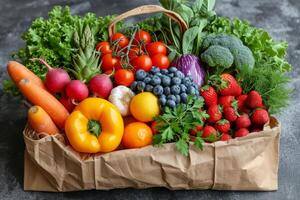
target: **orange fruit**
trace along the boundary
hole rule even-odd
[[[151,128],[146,124],[141,122],[132,122],[125,127],[123,136],[122,141],[122,145],[126,148],[138,148],[146,146],[151,144],[152,142],[152,138],[153,136]]]
[[[139,121],[146,122],[154,121],[153,120],[153,118],[158,115],[160,111],[157,97],[153,94],[149,92],[143,92],[133,97],[130,104],[130,111],[133,117]]]

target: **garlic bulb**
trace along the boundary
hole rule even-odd
[[[122,116],[126,116],[130,114],[129,105],[131,100],[135,95],[130,88],[121,85],[112,89],[111,93],[108,99],[109,101],[117,107],[120,112]]]

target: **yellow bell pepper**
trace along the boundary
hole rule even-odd
[[[119,145],[123,136],[124,128],[122,116],[115,106],[106,100],[99,98],[87,98],[80,103],[70,115],[67,119],[65,125],[65,131],[68,139],[70,143],[75,150],[79,152],[89,153],[106,152],[110,152],[116,149]]]

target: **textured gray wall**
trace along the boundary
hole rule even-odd
[[[290,104],[287,108],[277,115],[282,124],[279,188],[278,192],[232,192],[210,191],[171,191],[161,188],[142,190],[129,189],[106,191],[93,191],[70,193],[52,193],[26,192],[22,191],[23,177],[23,153],[24,145],[21,132],[26,122],[26,111],[17,99],[3,93],[0,85],[0,199],[79,199],[83,198],[98,199],[192,199],[300,199],[300,150],[299,146],[300,124],[300,68],[299,64],[300,60],[300,0],[217,0],[217,14],[249,20],[254,24],[267,30],[277,39],[283,39],[289,41],[288,60],[294,67],[294,71],[290,74],[293,79],[291,86],[294,90]],[[77,14],[82,14],[88,11],[94,12],[98,15],[104,15],[118,13],[143,4],[155,3],[155,0],[147,0],[143,1],[133,0],[128,1],[120,0],[51,0],[0,0],[0,81],[7,78],[5,66],[10,57],[10,52],[15,51],[23,45],[20,35],[27,29],[33,19],[40,16],[45,16],[54,4],[70,5],[73,12]]]

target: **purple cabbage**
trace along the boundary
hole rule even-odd
[[[197,56],[190,54],[185,54],[187,55],[182,55],[172,62],[172,66],[176,67],[186,75],[190,75],[195,83],[200,87],[204,84],[205,81],[205,77],[206,73],[204,68],[200,60]]]

